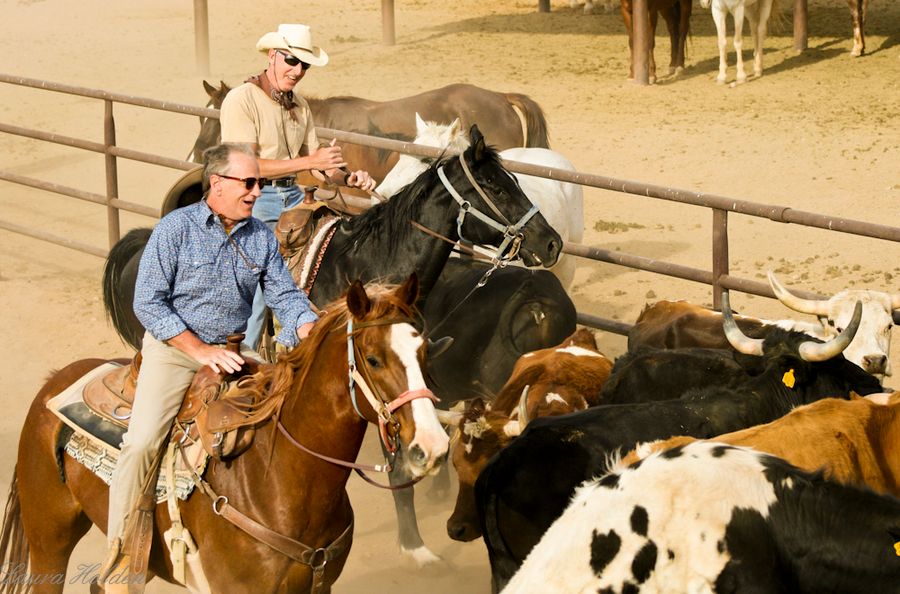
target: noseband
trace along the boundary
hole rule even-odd
[[[472,206],[470,202],[464,199],[452,185],[444,172],[442,164],[437,171],[440,179],[445,188],[459,205],[460,209],[457,219],[457,228],[459,239],[464,239],[462,229],[466,215],[470,214],[490,227],[502,233],[504,237],[499,247],[494,251],[493,262],[505,262],[516,258],[522,241],[524,237],[521,230],[534,215],[540,211],[533,203],[531,209],[523,215],[517,223],[511,224],[485,192],[475,179],[465,161],[464,154],[461,153],[458,158],[465,174],[472,187],[487,205],[500,220],[500,222]]]

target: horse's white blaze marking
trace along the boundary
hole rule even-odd
[[[660,551],[672,550],[674,558],[659,554],[653,571],[640,589],[647,592],[713,592],[716,579],[730,558],[728,551],[720,552],[717,547],[736,508],[755,510],[767,519],[769,507],[776,501],[774,486],[765,478],[762,454],[743,448],[730,449],[718,458],[712,452],[722,443],[696,442],[685,447],[683,455],[669,460],[656,453],[646,458],[638,469],[626,468],[618,471],[618,485],[614,488],[601,487],[598,480],[587,481],[577,488],[569,506],[533,549],[520,569],[504,590],[504,594],[580,592],[595,592],[607,588],[614,590],[634,577],[632,566],[635,556],[650,539]],[[618,552],[598,577],[591,568],[593,534],[606,535],[612,531],[622,540]],[[643,507],[649,519],[647,537],[633,531],[631,518],[636,506]],[[680,513],[673,513],[672,500],[679,502]]]
[[[545,401],[548,405],[554,403],[552,402],[557,402],[566,405],[567,403],[563,397],[556,393],[552,392],[548,392],[545,397]]]
[[[577,346],[570,346],[562,348],[556,349],[556,352],[569,354],[574,356],[591,357],[602,357],[602,355],[594,351]]]
[[[412,407],[413,417],[416,427],[416,432],[411,445],[418,445],[425,453],[427,457],[424,470],[432,468],[437,460],[446,454],[449,448],[449,437],[440,424],[436,414],[433,402],[424,398],[418,398],[408,404]],[[391,328],[391,347],[405,367],[407,379],[407,390],[427,389],[422,370],[418,362],[417,353],[424,340],[410,324],[394,324]]]

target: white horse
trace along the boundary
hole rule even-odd
[[[583,192],[581,185],[516,173],[516,177],[523,191],[538,208],[546,220],[560,235],[563,240],[575,243],[581,243],[584,229]],[[425,121],[416,113],[416,144],[436,147],[463,150],[468,147],[469,141],[461,127],[459,119],[448,125]],[[388,198],[412,181],[428,167],[423,157],[402,154],[397,163],[375,190],[383,197]],[[576,171],[571,162],[559,153],[544,148],[511,148],[498,153],[503,159],[563,169],[570,171]],[[557,264],[550,269],[559,279],[564,288],[569,288],[574,277],[576,264],[574,256],[561,254]]]
[[[735,27],[733,43],[736,54],[736,84],[744,83],[747,78],[744,68],[742,49],[742,31],[745,12],[750,26],[750,30],[754,40],[754,74],[757,78],[762,75],[762,63],[763,45],[767,32],[767,23],[775,0],[699,0],[703,8],[711,8],[712,16],[716,26],[718,38],[719,60],[719,72],[715,82],[723,85],[726,80],[727,58],[726,19],[728,13],[732,13]]]

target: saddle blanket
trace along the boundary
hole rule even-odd
[[[106,363],[96,368],[75,382],[65,390],[48,401],[46,406],[55,415],[73,432],[66,442],[64,448],[65,452],[109,485],[120,452],[120,448],[125,430],[101,417],[87,407],[82,396],[84,387],[95,378],[121,366],[114,363]],[[195,485],[192,470],[187,468],[180,454],[172,452],[175,457],[175,496],[184,501],[191,493]],[[208,460],[208,456],[199,442],[183,444],[185,454],[197,474],[202,476]],[[168,495],[165,469],[172,467],[167,453],[161,464],[156,489],[157,503],[165,501]]]

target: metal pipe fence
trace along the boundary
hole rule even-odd
[[[729,272],[728,212],[763,218],[780,223],[790,223],[900,243],[900,228],[798,210],[783,206],[751,202],[713,194],[683,190],[617,178],[504,160],[504,164],[510,171],[608,190],[708,208],[713,212],[712,241],[712,270],[705,270],[626,253],[566,242],[563,251],[568,254],[704,284],[712,286],[714,307],[719,307],[721,291],[726,289],[775,298],[768,284],[733,276]],[[9,75],[0,73],[0,82],[103,100],[105,104],[103,123],[104,139],[102,143],[1,123],[0,132],[104,154],[106,193],[101,195],[0,170],[1,180],[71,197],[105,206],[107,210],[108,241],[110,247],[120,239],[119,212],[124,211],[156,218],[160,210],[120,199],[118,193],[117,159],[122,158],[184,171],[191,169],[195,163],[117,146],[113,105],[120,103],[181,114],[217,118],[220,113],[216,110]],[[406,142],[320,127],[316,130],[320,137],[419,156],[436,157],[452,152]],[[108,252],[97,247],[0,220],[0,229],[24,235],[104,258]],[[620,334],[627,334],[632,325],[579,312],[578,323]],[[811,292],[795,290],[801,297],[817,299],[823,296]]]

